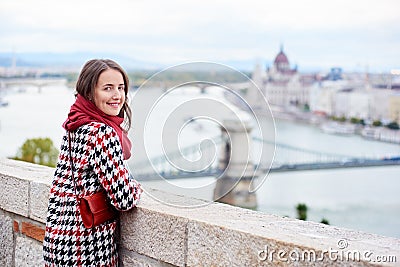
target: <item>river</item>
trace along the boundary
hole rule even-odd
[[[323,218],[327,219],[331,225],[348,228],[400,238],[400,196],[398,192],[400,188],[400,166],[386,166],[384,167],[371,167],[271,173],[257,192],[258,210],[284,216],[296,217],[296,212],[295,208],[298,203],[305,203],[308,207],[308,220],[319,221]],[[25,88],[24,92],[14,91],[5,95],[5,99],[9,102],[9,106],[0,108],[0,157],[7,157],[14,156],[17,150],[27,138],[42,137],[51,137],[56,147],[60,147],[60,141],[63,130],[61,126],[74,99],[72,90],[62,87],[43,87],[41,93],[35,88]],[[341,136],[325,134],[314,126],[298,123],[276,120],[276,141],[282,143],[309,149],[352,156],[381,155],[400,155],[400,145],[367,140],[359,136]],[[187,187],[210,182],[214,178],[192,178],[173,180],[176,184]],[[200,197],[211,200],[212,195],[208,192]],[[143,185],[157,187],[157,182],[147,182]]]

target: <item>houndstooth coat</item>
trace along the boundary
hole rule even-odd
[[[48,209],[45,237],[43,247],[45,266],[118,266],[118,255],[116,245],[116,221],[111,221],[90,229],[85,228],[82,221],[74,193],[74,185],[72,180],[69,156],[68,134],[66,133],[63,138],[61,149],[51,188]],[[77,129],[73,132],[72,155],[75,170],[74,175],[77,187],[77,194],[84,196],[93,194],[103,187],[106,191],[110,201],[118,210],[123,211],[129,210],[137,204],[142,190],[139,183],[129,176],[129,172],[124,166],[122,148],[117,134],[113,128],[102,123],[92,122]]]

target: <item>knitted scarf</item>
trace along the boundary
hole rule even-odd
[[[106,114],[96,107],[95,104],[87,100],[82,96],[79,93],[76,98],[75,102],[71,107],[67,120],[63,124],[63,128],[69,131],[73,131],[83,125],[92,122],[100,122],[112,127],[117,133],[121,143],[124,157],[125,160],[129,159],[131,155],[131,143],[127,135],[127,132],[122,129],[121,124],[123,122],[123,118],[116,116],[111,116]]]

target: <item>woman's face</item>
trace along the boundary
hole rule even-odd
[[[97,82],[94,92],[94,102],[97,107],[107,115],[116,116],[120,113],[122,107],[125,101],[125,87],[124,80],[122,75],[119,71],[112,69],[107,69],[101,73]]]

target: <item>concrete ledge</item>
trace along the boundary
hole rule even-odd
[[[188,219],[184,217],[176,216],[162,212],[162,209],[158,211],[150,210],[144,208],[140,208],[135,212],[128,212],[121,216],[121,243],[124,248],[131,251],[135,251],[141,254],[149,256],[177,266],[185,266],[186,232],[186,227],[188,223]]]
[[[40,222],[46,223],[47,210],[49,195],[49,185],[48,181],[43,182],[32,181],[30,182],[29,201],[29,217]],[[53,170],[52,170],[50,178],[53,174]]]
[[[44,266],[44,261],[42,255],[42,247],[40,243],[36,242],[33,240],[22,237],[17,237],[16,239],[15,256],[15,266],[37,267]]]
[[[143,196],[137,212],[130,212],[123,215],[121,221],[122,235],[125,240],[129,239],[137,240],[136,248],[147,255],[158,258],[169,250],[162,245],[158,245],[159,241],[177,242],[181,244],[182,234],[186,235],[184,242],[185,246],[182,257],[180,246],[175,252],[175,258],[185,258],[185,264],[172,260],[168,257],[161,257],[165,261],[180,266],[266,266],[272,263],[276,264],[295,263],[298,257],[307,257],[304,261],[299,260],[300,265],[308,264],[312,266],[332,265],[352,265],[367,266],[377,264],[375,256],[394,256],[400,262],[400,239],[387,237],[311,222],[277,216],[217,203],[197,208],[180,208],[164,205],[152,198],[155,190],[147,190],[147,193]],[[172,196],[174,204],[185,203],[194,200],[179,196]],[[143,243],[150,242],[153,246],[151,252],[143,249]],[[170,231],[171,223],[179,220],[174,231]],[[308,260],[308,253],[315,253],[315,260]],[[360,260],[352,261],[355,252],[360,255]],[[166,225],[162,234],[158,229],[152,234],[154,228],[159,229]],[[160,220],[160,216],[168,219],[168,223]],[[279,260],[278,252],[286,252],[280,256],[283,260]],[[151,217],[147,226],[143,222]],[[161,249],[155,257],[154,253],[158,248]],[[181,227],[186,221],[185,232]],[[363,259],[365,252],[369,258]],[[263,260],[267,252],[269,257]],[[130,227],[137,227],[136,231]],[[121,242],[124,247],[126,242]]]
[[[29,209],[28,203],[29,199],[29,181],[19,178],[11,176],[5,176],[1,175],[0,178],[2,182],[2,186],[0,188],[0,208],[8,211],[12,211],[17,214],[28,217]]]
[[[0,159],[0,177],[2,185],[0,188],[0,208],[10,212],[34,219],[40,222],[45,222],[46,218],[48,197],[49,197],[49,187],[51,183],[54,170],[55,169],[34,164],[6,159]]]
[[[0,253],[0,266],[12,266],[13,252],[13,223],[12,219],[4,215],[2,211],[0,209],[0,248],[1,246]]]
[[[265,266],[269,265],[284,266],[288,265],[315,266],[378,266],[382,265],[399,266],[400,258],[400,239],[387,237],[310,222],[276,216],[216,203],[195,208],[178,208],[179,204],[186,205],[190,203],[200,204],[202,200],[167,194],[160,191],[146,188],[146,192],[143,196],[139,205],[136,209],[121,214],[121,223],[120,254],[125,266]],[[16,217],[21,221],[25,216],[32,225],[44,223],[47,207],[47,197],[54,169],[10,160],[0,160],[0,183],[8,185],[0,188],[0,225],[4,233],[10,233],[10,227],[14,227],[11,218]],[[21,260],[31,266],[40,265],[40,257],[26,255],[26,251],[39,253],[40,242],[26,235],[21,231],[14,240],[13,256],[15,263]],[[175,206],[168,206],[156,200],[151,196],[165,194]],[[10,257],[8,251],[5,256]]]
[[[160,260],[156,260],[147,256],[142,255],[137,253],[136,252],[123,249],[120,250],[121,260],[124,266],[134,266],[147,267],[151,266],[164,267],[172,267],[175,266],[161,261]]]

